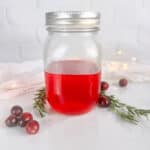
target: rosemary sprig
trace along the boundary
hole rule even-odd
[[[100,93],[102,94],[100,95],[106,96],[110,101],[110,110],[113,112],[123,120],[134,124],[138,124],[138,123],[142,117],[144,117],[148,118],[148,115],[150,115],[150,110],[148,109],[149,110],[143,109],[139,109],[130,105],[120,102],[120,100],[114,96],[112,94],[111,96],[107,95],[104,91]],[[35,101],[33,105],[36,110],[38,111],[42,118],[43,117],[44,117],[47,112],[46,109],[45,105],[46,103],[46,99],[45,88],[43,88],[38,90],[34,99]]]
[[[119,116],[122,119],[129,122],[134,124],[138,124],[138,123],[142,117],[144,117],[148,118],[149,113],[150,115],[150,110],[140,109],[137,108],[127,104],[123,103],[121,103],[119,99],[112,95],[111,96],[105,95],[106,96],[107,96],[111,103],[110,108],[110,110],[116,113],[118,117]]]
[[[40,88],[42,89],[39,89],[35,95],[33,107],[38,111],[41,117],[44,117],[47,112],[45,107],[46,101],[46,99],[45,88]]]

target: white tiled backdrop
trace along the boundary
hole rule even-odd
[[[102,16],[101,23],[101,38],[103,45],[103,52],[106,59],[113,56],[116,49],[120,48],[124,50],[126,55],[132,56],[136,56],[138,60],[143,61],[149,61],[150,55],[150,0],[0,0],[0,61],[16,61],[18,62],[26,60],[38,59],[41,58],[43,49],[43,44],[46,34],[45,25],[44,27],[45,19],[45,12],[49,11],[60,10],[89,10],[100,11]]]

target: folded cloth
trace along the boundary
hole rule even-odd
[[[32,92],[36,90],[44,85],[43,69],[43,65],[41,60],[37,61],[33,61],[20,63],[1,63],[0,66],[1,69],[0,74],[0,91],[1,97],[6,98],[12,97],[13,96],[17,96],[21,94],[26,94],[30,92]]]
[[[43,65],[41,60],[37,60],[39,61],[29,61],[21,63],[0,63],[0,69],[1,67],[0,74],[0,90],[1,98],[6,99],[4,98],[9,98],[13,96],[17,96],[23,94],[28,94],[29,92],[33,92],[40,88],[44,86],[44,80]],[[104,61],[102,66],[102,79],[107,81],[113,84],[121,78],[124,77],[131,81],[132,82],[150,82],[150,65],[142,64],[138,63],[109,61]]]

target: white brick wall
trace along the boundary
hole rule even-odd
[[[44,28],[45,19],[44,15],[46,11],[63,10],[89,10],[100,11],[102,16],[101,23],[101,35],[104,49],[104,53],[105,57],[111,57],[116,48],[122,48],[126,50],[126,52],[133,56],[137,56],[139,60],[149,60],[150,56],[150,5],[150,0],[54,0],[56,1],[50,0],[0,0],[0,61],[21,61],[41,58],[43,49],[43,43],[46,35],[45,26]]]

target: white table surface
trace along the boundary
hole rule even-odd
[[[32,102],[33,94],[27,94],[19,97],[14,98],[10,99],[0,99],[0,149],[3,150],[150,150],[150,121],[144,121],[138,125],[133,125],[119,120],[114,114],[110,112],[106,109],[102,109],[96,108],[88,114],[77,116],[67,116],[61,115],[51,111],[49,115],[43,119],[42,119],[36,115],[32,108]],[[41,127],[40,132],[36,135],[31,136],[25,133],[24,129],[20,128],[7,128],[3,123],[4,120],[9,113],[9,108],[15,104],[19,104],[23,106],[25,111],[29,111],[33,113],[35,119],[39,120]],[[150,83],[140,83],[136,84],[131,83],[128,87],[124,89],[118,88],[111,88],[110,91],[114,93],[124,100],[124,102],[128,102],[130,104],[144,108],[150,108]]]

